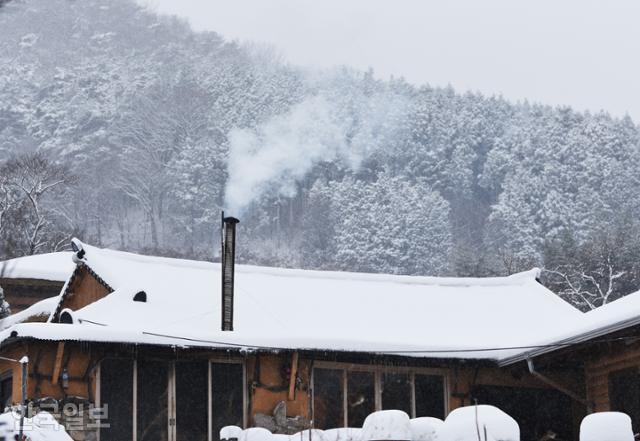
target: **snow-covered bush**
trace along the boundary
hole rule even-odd
[[[324,434],[323,430],[317,429],[313,429],[311,430],[305,430],[294,434],[289,437],[290,441],[324,441]]]
[[[255,427],[246,429],[241,432],[239,437],[239,441],[273,441],[273,437],[272,433],[268,430],[263,428]]]
[[[410,422],[411,437],[412,441],[434,441],[437,437],[437,432],[445,422],[437,418],[429,417],[421,417],[419,418],[411,419]]]
[[[478,441],[479,437],[483,441],[520,441],[520,431],[518,423],[511,417],[501,410],[493,406],[487,405],[477,405],[458,408],[451,412],[438,432],[438,441]]]
[[[238,439],[239,439],[243,430],[243,429],[237,426],[231,425],[230,426],[226,426],[221,429],[219,434],[221,440]]]
[[[589,415],[584,418],[580,427],[580,441],[634,441],[634,436],[631,419],[628,415],[620,412],[601,412]]]
[[[58,423],[56,419],[49,412],[40,412],[32,418],[24,418],[23,434],[26,436],[27,441],[73,441],[66,431],[64,427]],[[0,424],[6,431],[7,439],[16,439],[19,434],[20,421],[19,414],[12,412],[7,412],[0,415]]]
[[[334,429],[325,430],[323,434],[324,441],[362,441],[362,429],[358,428],[336,428]]]
[[[383,410],[371,414],[364,420],[362,431],[362,441],[383,440],[406,441],[411,440],[410,419],[408,415],[404,412],[399,410]]]

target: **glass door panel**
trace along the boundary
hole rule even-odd
[[[445,413],[444,381],[444,377],[437,375],[431,375],[415,374],[415,399],[416,417],[421,417],[426,416],[444,419]]]
[[[405,412],[410,416],[412,415],[411,396],[411,376],[407,373],[392,373],[384,372],[381,376],[381,390],[382,410],[390,409],[401,410]]]
[[[366,417],[371,413],[375,411],[375,377],[373,372],[347,371],[348,407],[348,427],[361,427]]]
[[[167,362],[144,360],[138,360],[137,365],[137,441],[169,441],[168,427],[169,375],[169,366]]]
[[[208,361],[197,361],[193,362],[175,362],[175,381],[176,441],[207,441],[208,437]]]
[[[120,441],[133,438],[133,371],[134,361],[123,359],[105,359],[100,364],[100,405],[104,409],[102,414],[107,420],[100,420],[100,441]]]
[[[343,427],[345,423],[344,416],[343,386],[344,370],[330,369],[314,368],[314,419],[315,427],[322,429],[327,429]]]

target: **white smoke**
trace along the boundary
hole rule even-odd
[[[291,197],[296,194],[297,185],[318,163],[338,161],[350,168],[357,169],[365,157],[376,149],[395,126],[395,121],[406,107],[405,101],[397,95],[379,94],[367,98],[348,111],[325,96],[313,96],[292,107],[287,113],[274,117],[256,129],[233,129],[229,135],[230,146],[228,162],[229,177],[225,193],[225,206],[229,213],[239,217],[251,203],[268,193]]]

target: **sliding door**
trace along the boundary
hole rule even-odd
[[[137,436],[136,441],[169,441],[169,417],[168,413],[169,393],[169,364],[164,361],[137,360],[137,398],[136,402],[137,416],[136,420],[137,430]]]
[[[102,414],[104,419],[100,420],[100,441],[120,441],[132,439],[133,433],[133,425],[132,414],[134,391],[133,393],[134,377],[134,361],[130,359],[104,359],[100,365],[100,405],[103,409]]]
[[[236,363],[212,362],[211,367],[211,401],[212,405],[211,409],[212,425],[212,440],[219,440],[219,432],[222,427],[230,425],[235,425],[244,428],[244,368],[242,364]]]
[[[209,369],[207,361],[175,362],[175,401],[176,423],[176,441],[208,441],[208,383]]]

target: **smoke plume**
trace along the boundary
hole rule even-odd
[[[230,146],[228,164],[229,177],[225,193],[225,206],[230,214],[241,216],[248,206],[266,194],[276,194],[291,197],[296,194],[297,185],[318,163],[338,161],[351,169],[357,169],[366,157],[382,145],[397,128],[396,120],[405,113],[406,102],[397,95],[385,93],[370,96],[360,100],[356,105],[345,106],[336,100],[321,96],[313,96],[293,106],[284,114],[276,116],[255,129],[233,129],[229,135]]]

